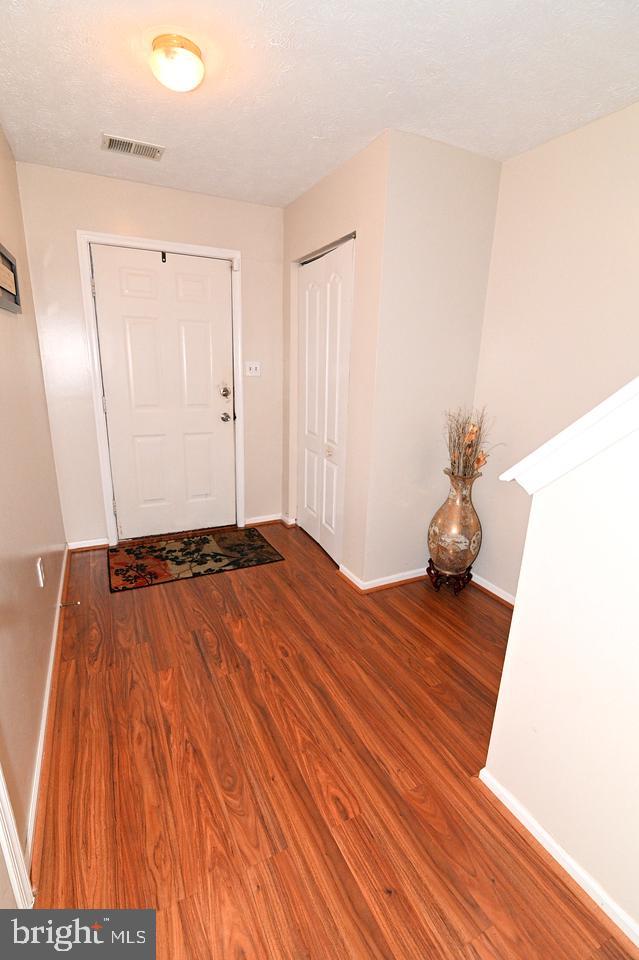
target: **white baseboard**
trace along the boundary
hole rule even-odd
[[[410,571],[406,571],[388,576],[366,581],[358,577],[350,571],[345,566],[340,565],[339,569],[342,574],[362,591],[370,590],[378,587],[426,576],[426,568],[421,568]]]
[[[105,538],[99,538],[101,539],[76,541],[68,543],[68,549],[72,551],[75,550],[96,547],[109,546],[109,540]]]
[[[65,577],[68,560],[69,545],[65,545],[56,600],[56,606],[51,639],[48,666],[36,754],[34,772],[27,823],[26,850],[27,863],[31,864],[40,785],[40,781],[43,758],[52,681],[56,651]]]
[[[245,521],[245,526],[248,526],[252,524],[268,523],[282,520],[282,514],[281,513],[277,514],[267,515],[248,518]]]
[[[391,584],[426,576],[426,567],[406,571],[370,580],[363,580],[355,575],[344,566],[340,565],[340,572],[361,590],[365,591]],[[494,595],[513,605],[515,597],[481,577],[474,574],[472,580]]]
[[[3,771],[0,764],[0,853],[3,857],[7,873],[18,909],[27,909],[33,907],[34,897],[30,882],[28,867],[19,837],[12,805],[9,796]]]
[[[289,527],[296,526],[296,520],[283,514],[272,514],[274,515],[269,515],[254,517],[245,520],[245,525],[247,526],[253,524],[267,523],[280,521]]]
[[[639,922],[630,916],[604,889],[545,829],[533,816],[527,808],[490,773],[486,767],[480,771],[479,778],[487,787],[596,903],[633,943],[639,946]]]
[[[511,604],[514,605],[515,597],[511,594],[482,577],[473,572],[472,581],[476,583],[491,593]]]

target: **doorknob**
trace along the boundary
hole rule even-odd
[[[220,393],[223,398],[228,399],[231,395],[231,389],[229,386],[225,385],[220,388]]]
[[[231,418],[229,413],[228,412],[224,412],[221,416],[222,417],[220,419],[224,422],[228,422]]]

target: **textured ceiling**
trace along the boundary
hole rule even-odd
[[[0,0],[0,119],[18,159],[277,205],[286,204],[388,127],[414,132],[498,158],[508,157],[639,99],[639,0],[303,0]],[[209,72],[202,87],[190,94],[175,94],[158,85],[147,64],[151,38],[163,32],[183,32],[203,48]],[[161,163],[107,154],[99,149],[102,132],[159,143],[167,148]]]

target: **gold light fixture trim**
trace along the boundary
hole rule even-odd
[[[200,48],[194,42],[187,38],[176,34],[163,34],[153,39],[151,61],[151,69],[155,77],[166,87],[177,92],[188,92],[198,87],[204,78],[205,67]]]

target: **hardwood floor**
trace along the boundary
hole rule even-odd
[[[335,575],[335,566],[302,531],[274,524],[261,531],[285,557],[286,562],[110,595],[104,551],[73,554],[66,596],[82,603],[65,609],[41,850],[37,861],[38,907],[156,907],[159,957],[165,960],[392,960],[511,960],[618,960],[639,955],[475,779],[485,759],[509,623],[509,609],[471,587],[457,598],[419,582],[363,596]]]

